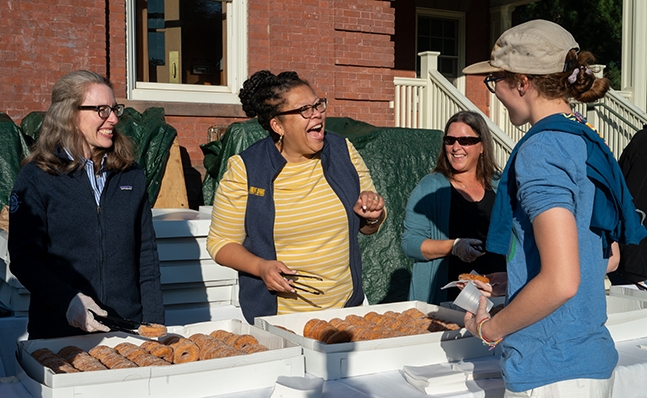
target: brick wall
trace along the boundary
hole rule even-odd
[[[273,2],[249,0],[249,53],[254,54],[249,60],[249,74],[262,69],[268,69],[275,73],[287,70],[294,70],[311,83],[318,95],[329,99],[328,116],[350,117],[380,126],[392,126],[394,121],[393,110],[389,108],[389,101],[393,100],[394,93],[393,80],[394,51],[391,36],[394,32],[394,11],[390,1],[364,0],[355,1],[333,0],[306,1],[296,0]]]
[[[379,126],[392,126],[394,117],[389,103],[394,97],[393,76],[413,76],[413,71],[394,71],[394,55],[395,11],[391,1],[371,0],[286,0],[271,2],[264,0],[248,0],[248,30],[249,74],[261,69],[268,69],[276,73],[293,69],[310,82],[319,95],[329,99],[328,116],[350,117]],[[126,98],[126,25],[125,2],[121,0],[93,3],[76,0],[9,1],[0,9],[0,111],[7,113],[17,124],[30,112],[46,110],[49,105],[52,86],[63,75],[76,69],[89,69],[107,76],[113,84],[117,98]],[[239,113],[221,117],[172,115],[167,112],[166,120],[177,129],[180,144],[189,159],[187,166],[204,176],[203,157],[199,145],[208,142],[208,131],[211,126],[220,126],[243,120]]]
[[[45,111],[49,105],[52,87],[56,80],[66,73],[78,69],[89,69],[106,75],[106,25],[105,2],[94,2],[46,0],[4,2],[0,9],[0,111],[7,113],[18,124],[30,111]]]

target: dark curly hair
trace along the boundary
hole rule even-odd
[[[275,141],[279,139],[279,135],[272,130],[269,122],[279,111],[279,107],[285,103],[285,94],[294,88],[300,86],[305,85],[312,88],[308,82],[300,78],[296,72],[292,71],[288,71],[282,72],[276,75],[267,70],[262,70],[256,72],[244,82],[239,94],[243,109],[248,117],[257,117],[259,123],[264,129],[268,131]]]
[[[483,146],[483,152],[479,157],[476,170],[477,179],[481,182],[486,189],[492,189],[492,179],[500,170],[496,163],[494,155],[494,146],[491,134],[485,120],[479,113],[471,111],[459,111],[446,122],[443,138],[447,133],[452,123],[461,122],[468,126],[481,138],[481,142]],[[437,159],[437,164],[433,171],[439,172],[452,181],[456,173],[447,158],[447,146],[443,144]]]
[[[589,66],[595,62],[595,58],[593,54],[587,51],[583,51],[579,53],[573,48],[567,55],[565,61],[565,72],[543,75],[527,75],[542,96],[548,99],[556,99],[561,98],[567,101],[572,98],[578,101],[586,103],[593,102],[603,97],[610,88],[610,81],[606,78],[597,78],[590,69]],[[506,72],[506,80],[511,84],[518,82],[523,74],[519,74],[510,72]],[[574,76],[575,80],[571,83],[568,78]]]

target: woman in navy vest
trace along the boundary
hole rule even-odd
[[[250,323],[258,316],[361,305],[364,300],[360,252],[356,233],[372,234],[376,232],[385,218],[384,199],[377,194],[368,170],[361,157],[348,140],[325,131],[326,99],[318,97],[310,85],[294,72],[285,72],[275,75],[268,71],[258,71],[245,82],[239,94],[244,110],[249,117],[257,117],[260,124],[270,135],[229,159],[227,170],[219,184],[215,197],[207,248],[217,263],[239,270],[240,302],[243,313]]]

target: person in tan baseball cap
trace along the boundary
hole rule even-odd
[[[501,346],[501,367],[506,389],[505,397],[531,396],[544,397],[610,397],[613,389],[613,373],[618,358],[612,337],[605,326],[606,310],[603,276],[617,264],[618,243],[637,243],[647,235],[638,218],[619,167],[610,151],[593,127],[580,115],[571,110],[569,98],[588,103],[603,97],[609,88],[609,80],[595,76],[588,65],[595,60],[591,53],[583,51],[570,33],[554,22],[533,20],[508,29],[497,40],[489,60],[469,66],[462,71],[466,74],[487,74],[484,82],[508,110],[511,122],[518,126],[529,123],[532,127],[515,146],[500,179],[486,242],[486,251],[507,255],[507,272],[487,275],[490,279],[500,281],[494,286],[475,282],[486,295],[507,294],[508,304],[492,318],[486,311],[486,300],[482,297],[477,314],[465,313],[465,327],[488,347]]]
[[[605,79],[596,79],[589,65],[595,61],[594,55],[586,51],[579,52],[579,45],[570,33],[556,23],[544,20],[533,20],[506,30],[497,40],[492,50],[490,60],[477,63],[463,69],[463,74],[487,74],[484,82],[489,90],[497,96],[509,111],[511,122],[515,125],[532,124],[547,115],[559,112],[570,112],[569,97],[582,102],[592,102],[604,96],[609,87],[609,81]],[[529,88],[546,102],[534,110],[539,112],[528,115],[518,113],[529,110],[520,109],[512,103],[514,97],[510,98],[502,89],[500,93],[495,91],[501,81],[506,81],[509,86],[520,90],[520,97],[525,100],[535,97],[526,97]],[[528,86],[531,81],[533,88]]]
[[[541,75],[564,72],[566,66],[565,62],[567,54],[572,50],[579,51],[579,46],[571,34],[560,26],[552,22],[544,20],[534,20],[508,29],[499,37],[492,50],[491,59],[471,65],[463,69],[464,74],[482,74],[506,71],[535,75]]]

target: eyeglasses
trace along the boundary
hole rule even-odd
[[[481,137],[465,136],[458,137],[448,136],[444,136],[443,141],[445,145],[453,145],[457,141],[462,146],[467,146],[474,145],[480,142],[481,142]]]
[[[494,76],[490,73],[483,81],[486,86],[490,92],[494,94],[496,85],[494,84],[498,81],[506,78],[505,74],[501,76]]]
[[[93,110],[97,112],[99,117],[103,119],[107,119],[113,111],[117,117],[122,116],[126,105],[118,104],[111,108],[109,105],[86,105],[78,106],[77,109],[82,110]]]
[[[275,116],[290,114],[294,114],[299,113],[303,118],[307,119],[311,118],[314,114],[315,110],[321,113],[325,113],[327,106],[327,98],[323,98],[318,100],[318,101],[311,105],[306,105],[299,108],[281,112],[277,113]]]

